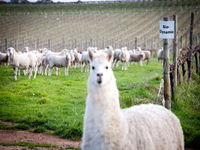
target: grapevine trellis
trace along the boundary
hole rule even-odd
[[[185,10],[176,10],[170,11],[164,10],[160,12],[146,10],[142,12],[132,12],[128,11],[112,12],[89,12],[79,13],[53,14],[32,14],[10,15],[6,14],[6,15],[1,14],[0,19],[0,51],[6,51],[7,47],[11,46],[21,51],[26,45],[32,49],[36,49],[45,47],[55,51],[59,51],[64,48],[72,49],[77,48],[80,50],[85,50],[89,46],[95,46],[101,48],[111,45],[115,48],[119,48],[126,45],[129,49],[133,49],[136,45],[148,50],[162,48],[162,40],[159,39],[159,20],[161,20],[163,16],[171,16],[175,13],[178,17],[178,32],[179,48],[186,46],[188,42],[188,21],[190,18],[189,14],[193,10],[196,14],[194,30],[196,30],[194,37],[197,44],[200,38],[200,35],[198,30],[200,21],[199,8],[189,8]],[[137,43],[135,43],[135,38],[137,38]],[[169,43],[169,47],[171,47],[172,43]]]

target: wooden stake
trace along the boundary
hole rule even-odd
[[[191,19],[190,30],[190,46],[189,44],[190,50],[187,62],[188,66],[188,77],[187,81],[190,81],[191,80],[192,70],[192,52],[193,38],[193,26],[194,18],[194,14],[192,11],[191,15]]]
[[[164,92],[165,106],[167,109],[171,109],[171,102],[170,87],[170,79],[169,70],[170,72],[169,67],[169,56],[168,43],[168,39],[163,39],[163,48],[164,52],[163,65],[163,71],[164,87]],[[168,21],[168,18],[166,17],[163,18],[164,21]]]

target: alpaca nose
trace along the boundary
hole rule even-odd
[[[103,73],[97,73],[98,78],[99,77],[102,77],[103,75]]]

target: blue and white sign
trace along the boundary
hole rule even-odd
[[[163,39],[174,39],[174,21],[160,21],[160,38]]]

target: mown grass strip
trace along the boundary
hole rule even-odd
[[[38,147],[53,148],[59,148],[59,146],[50,144],[37,144],[25,142],[17,142],[15,143],[0,143],[1,146],[24,146],[34,148],[34,147]]]
[[[29,128],[29,126],[25,124],[12,125],[8,125],[0,124],[0,129],[3,130],[28,130]]]

